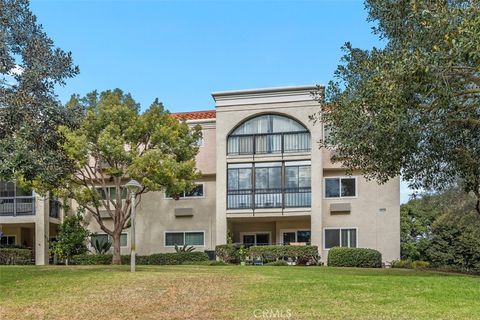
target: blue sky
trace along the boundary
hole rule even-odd
[[[371,25],[366,22],[366,14],[363,1],[146,1],[32,1],[31,8],[57,46],[72,52],[75,63],[80,66],[80,74],[58,90],[59,97],[64,103],[72,93],[84,94],[95,89],[99,91],[118,87],[131,94],[145,109],[157,96],[171,112],[213,109],[214,105],[210,94],[215,91],[289,85],[314,84],[326,84],[330,80],[342,54],[340,48],[348,40],[355,46],[365,49],[382,45],[371,32]],[[408,198],[408,190],[402,185],[402,202]]]

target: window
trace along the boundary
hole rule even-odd
[[[204,184],[202,183],[196,183],[195,187],[190,191],[186,192],[187,191],[182,192],[179,196],[179,199],[188,198],[196,198],[203,197],[204,195]],[[165,196],[166,199],[172,199],[174,198],[173,195],[166,193]]]
[[[253,163],[229,164],[227,171],[227,209],[262,208],[303,207],[309,207],[311,203],[311,174],[310,161],[290,161],[288,162],[261,162]]]
[[[10,198],[17,197],[31,197],[33,194],[31,189],[27,188],[23,188],[13,182],[8,182],[0,181],[0,198],[3,197],[7,198],[10,197]]]
[[[165,232],[165,246],[176,246],[174,245],[181,246],[185,245],[192,246],[204,246],[204,231],[197,231],[185,232],[181,232]]]
[[[109,195],[111,201],[116,199],[116,192],[117,188],[113,186],[109,186],[111,187],[106,187],[105,189],[102,187],[97,187],[96,189],[99,194],[100,194],[101,198],[101,199],[106,200],[108,199],[107,194]],[[127,197],[127,189],[125,188],[120,188],[121,190],[121,199],[126,199]]]
[[[325,178],[325,183],[324,187],[325,191],[325,198],[333,198],[352,197],[356,197],[356,177],[347,177],[343,178],[339,177],[333,178]]]
[[[284,116],[276,115],[262,115],[245,121],[234,130],[228,138],[227,145],[227,155],[254,154],[263,154],[310,151],[310,134],[304,126],[295,120]]]
[[[106,234],[95,234],[91,236],[91,242],[94,243],[98,240],[101,245],[106,242],[110,242],[113,243],[113,240],[111,236]],[[122,233],[120,237],[120,246],[123,247],[127,247],[128,245],[128,238],[127,233]]]
[[[0,245],[7,246],[15,245],[16,243],[16,236],[8,235],[4,235],[0,237]]]
[[[329,228],[324,230],[324,249],[329,249],[333,247],[357,247],[357,229],[353,228]]]
[[[268,245],[270,244],[270,233],[266,232],[254,232],[250,233],[241,233],[242,244],[243,243],[245,247],[255,246]]]
[[[291,243],[299,242],[300,243],[310,243],[311,241],[311,234],[310,230],[283,230],[285,231],[281,231],[283,239],[282,238],[283,242],[284,245],[288,245]]]

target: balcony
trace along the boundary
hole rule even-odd
[[[18,197],[0,197],[0,216],[28,216],[35,215],[35,196],[20,196]]]
[[[276,154],[310,152],[311,148],[310,133],[306,131],[302,132],[274,133],[250,134],[230,135],[228,139],[227,155],[249,155]]]
[[[306,208],[311,206],[311,188],[286,188],[282,189],[253,189],[231,190],[227,190],[227,209],[253,209],[276,208]]]

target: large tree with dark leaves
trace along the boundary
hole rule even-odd
[[[78,72],[78,67],[73,66],[71,54],[55,47],[53,42],[46,34],[30,10],[28,0],[0,0],[0,179],[4,180],[21,179],[27,181],[41,181],[43,186],[49,187],[55,184],[68,168],[65,157],[59,150],[57,142],[63,138],[57,131],[58,124],[71,126],[74,118],[59,102],[54,92],[55,85],[64,85],[65,79],[75,76]]]
[[[366,5],[370,21],[375,23],[374,33],[386,42],[384,49],[361,50],[348,43],[344,46],[345,54],[335,73],[336,81],[330,83],[327,89],[326,102],[317,116],[325,125],[331,125],[330,144],[336,147],[334,160],[343,162],[348,169],[361,169],[367,177],[383,182],[401,174],[415,188],[442,189],[459,181],[464,189],[475,194],[477,198],[476,210],[480,212],[480,1],[407,1],[367,0]],[[323,140],[320,146],[329,147]]]

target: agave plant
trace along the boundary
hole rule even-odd
[[[192,246],[182,245],[184,246],[180,247],[176,245],[175,246],[175,250],[177,253],[184,252],[191,252],[195,250],[196,249]]]
[[[110,250],[112,243],[113,242],[107,241],[101,241],[101,242],[97,239],[96,238],[94,242],[92,239],[91,244],[97,254],[105,254]]]

